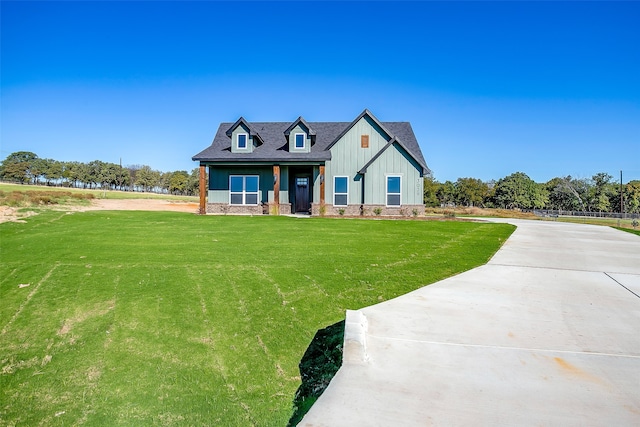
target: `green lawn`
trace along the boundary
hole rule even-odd
[[[0,425],[158,425],[285,426],[293,411],[292,403],[300,381],[298,364],[316,331],[344,319],[345,309],[356,309],[398,296],[414,289],[485,263],[514,229],[510,225],[460,222],[361,220],[312,218],[205,216],[178,213],[121,211],[73,213],[46,211],[21,223],[0,223]]]
[[[638,235],[640,236],[640,230],[638,229],[633,229],[618,227],[612,227],[626,232],[627,232]]]

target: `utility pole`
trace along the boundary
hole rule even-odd
[[[622,169],[620,172],[620,194],[621,212],[621,216],[624,220],[625,217],[624,206],[623,192]]]

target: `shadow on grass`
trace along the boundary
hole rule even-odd
[[[299,365],[302,383],[296,392],[293,407],[294,412],[289,421],[288,426],[294,426],[298,424],[314,403],[324,391],[342,364],[345,321],[341,321],[318,331],[307,349]]]

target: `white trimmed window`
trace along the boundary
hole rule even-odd
[[[303,133],[296,133],[294,136],[294,147],[297,149],[304,149],[305,147],[305,143],[306,135]]]
[[[259,199],[259,176],[255,175],[231,175],[229,178],[229,203],[232,205],[258,205]]]
[[[397,175],[387,175],[386,178],[386,206],[393,207],[397,207],[401,206],[401,176]]]
[[[334,176],[334,206],[348,206],[348,182],[349,178],[346,176]]]
[[[246,149],[247,147],[248,134],[244,133],[241,133],[237,134],[237,148],[240,149]]]

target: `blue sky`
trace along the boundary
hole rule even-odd
[[[1,2],[0,158],[16,151],[32,151],[44,158],[85,161],[98,160],[128,164],[145,164],[162,171],[190,170],[197,166],[190,158],[210,144],[220,122],[232,122],[243,115],[248,121],[292,121],[301,115],[308,121],[351,121],[366,107],[382,121],[411,121],[427,162],[439,182],[467,176],[491,181],[521,170],[539,183],[566,174],[585,179],[600,171],[610,173],[617,180],[622,169],[625,181],[640,178],[640,47],[640,2],[27,2]]]

